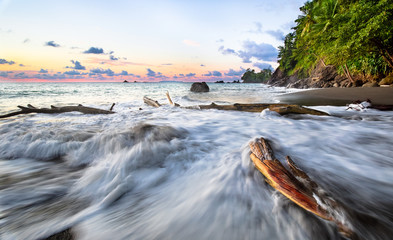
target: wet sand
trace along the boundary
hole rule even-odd
[[[379,105],[393,105],[393,88],[376,87],[374,88],[337,88],[315,89],[286,94],[280,95],[275,98],[281,102],[279,103],[297,104],[310,106],[321,105],[325,105],[344,106],[357,100],[363,101],[367,99],[371,100],[372,104]]]

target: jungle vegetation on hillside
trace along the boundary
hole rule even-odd
[[[299,77],[308,77],[312,69],[320,62],[326,65],[334,65],[338,71],[344,74],[351,80],[353,74],[368,76],[378,76],[382,77],[387,75],[393,71],[393,0],[312,0],[305,3],[300,9],[302,13],[296,20],[296,25],[291,33],[285,36],[284,46],[279,47],[279,59],[280,69],[287,75],[291,75],[297,73]]]

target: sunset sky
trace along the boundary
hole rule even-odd
[[[148,0],[77,1],[73,0],[33,0],[0,0],[0,82],[33,81],[149,81],[215,81],[219,80],[230,81],[239,79],[247,68],[258,70],[265,68],[277,68],[277,47],[283,44],[283,38],[294,25],[294,21],[300,13],[299,8],[304,2],[303,0]]]

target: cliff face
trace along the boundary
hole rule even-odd
[[[318,88],[341,87],[345,87],[360,86],[364,83],[361,81],[356,81],[356,83],[351,82],[347,77],[339,75],[335,67],[330,65],[326,66],[321,62],[317,66],[311,73],[309,78],[299,78],[296,73],[290,76],[285,75],[278,67],[274,73],[273,72],[272,78],[268,81],[268,85],[277,86],[292,88]]]

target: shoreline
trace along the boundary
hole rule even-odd
[[[348,104],[352,103],[357,100],[363,101],[370,98],[372,104],[379,105],[393,105],[393,88],[383,87],[375,87],[373,88],[331,88],[315,89],[300,91],[299,92],[283,94],[274,98],[280,101],[280,103],[293,104],[312,106],[323,105],[344,106]]]

